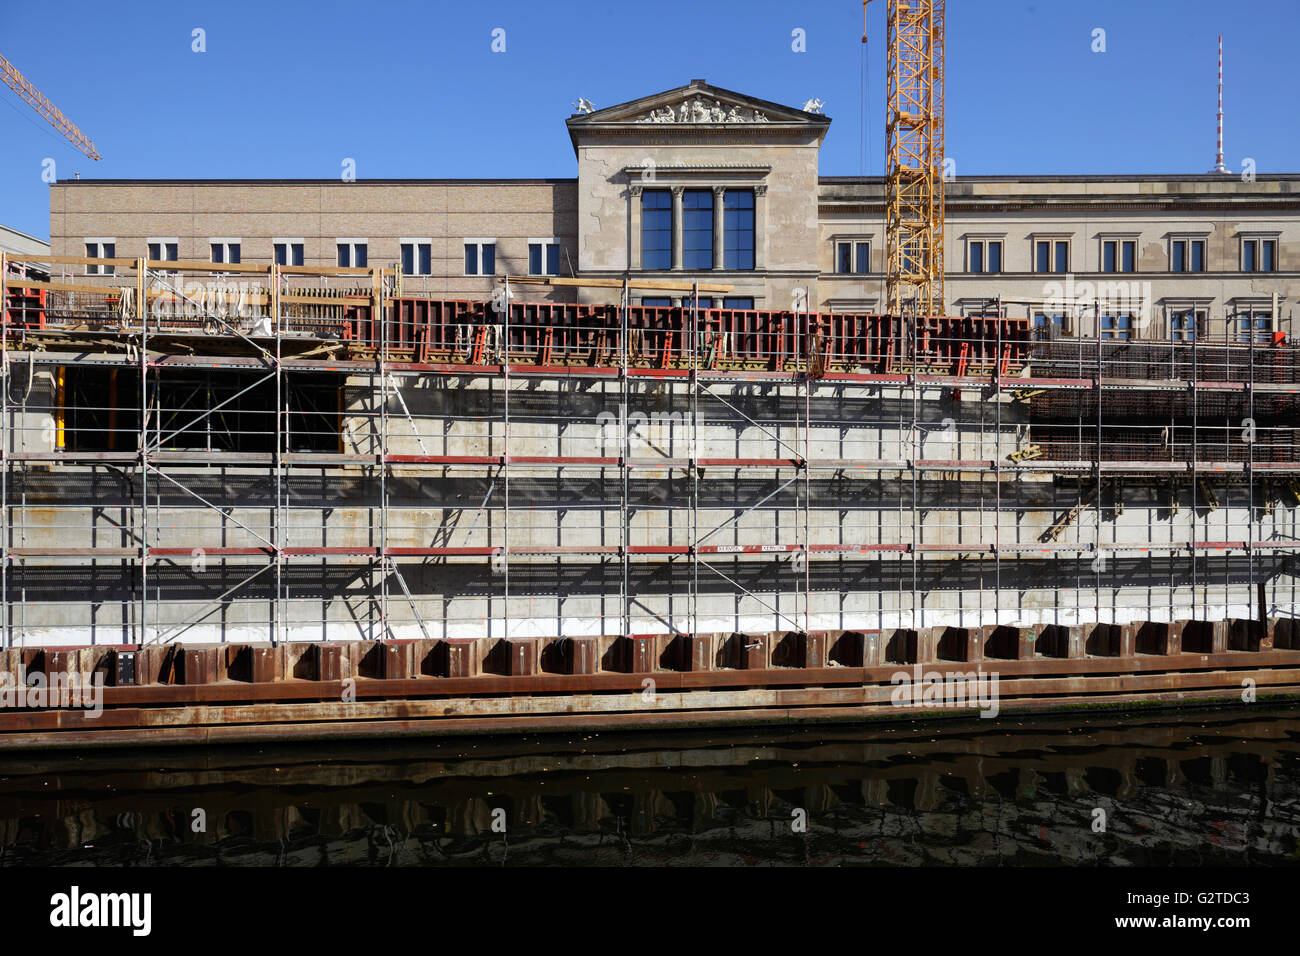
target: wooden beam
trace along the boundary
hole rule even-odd
[[[21,279],[4,280],[4,287],[9,288],[38,288],[50,290],[88,292],[109,295],[120,295],[123,286],[103,286],[77,283],[57,282],[45,282]]]
[[[27,264],[78,264],[87,265],[91,264],[133,266],[137,263],[138,259],[126,257],[95,257],[46,255],[16,256],[11,255],[7,258],[11,262],[19,262]]]

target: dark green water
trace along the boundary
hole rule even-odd
[[[0,758],[0,860],[4,865],[455,866],[580,865],[1280,865],[1300,863],[1300,709],[1256,706],[1220,710],[834,727],[760,732],[378,741],[363,744],[26,754]]]

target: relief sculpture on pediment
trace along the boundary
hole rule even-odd
[[[718,124],[763,123],[769,122],[768,118],[762,111],[747,109],[733,105],[727,108],[718,101],[697,97],[680,102],[677,107],[667,106],[657,108],[636,118],[637,123],[674,124],[696,124],[709,123]]]

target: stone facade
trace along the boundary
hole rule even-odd
[[[51,244],[54,254],[84,255],[87,241],[113,241],[117,255],[146,256],[150,239],[174,241],[181,259],[209,260],[212,240],[239,240],[243,261],[270,261],[276,240],[302,243],[304,265],[335,265],[339,241],[367,243],[369,264],[398,264],[404,241],[430,244],[428,275],[406,276],[406,292],[433,297],[485,297],[496,279],[466,273],[466,241],[495,243],[495,276],[529,274],[530,241],[554,242],[559,275],[725,283],[756,308],[790,309],[807,289],[814,308],[829,311],[878,311],[884,299],[884,186],[879,178],[819,176],[818,152],[831,124],[827,117],[720,89],[697,79],[684,87],[567,119],[577,162],[576,180],[249,181],[63,181],[51,187]],[[1232,176],[959,176],[947,187],[946,296],[950,313],[980,312],[1000,298],[1008,315],[1038,317],[1045,334],[1095,335],[1097,315],[1130,314],[1116,334],[1162,339],[1174,331],[1172,317],[1192,314],[1203,337],[1237,331],[1241,315],[1267,321],[1267,330],[1288,332],[1300,288],[1300,174]],[[682,195],[692,189],[710,189],[715,199],[714,268],[683,267]],[[673,254],[670,269],[642,268],[642,202],[647,189],[672,194]],[[753,191],[754,268],[726,269],[722,206],[727,190]],[[612,302],[610,290],[530,289],[527,296]],[[1001,272],[977,271],[972,246],[978,243],[985,271],[997,242]],[[1133,272],[1106,272],[1109,241],[1119,269],[1131,255]],[[1039,242],[1048,246],[1047,273],[1038,271]],[[1252,253],[1258,262],[1272,270],[1247,270]],[[841,263],[840,243],[848,243],[851,258]]]

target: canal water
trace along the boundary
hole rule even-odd
[[[258,746],[11,755],[0,758],[0,863],[7,865],[377,866],[666,865],[1240,865],[1300,863],[1300,709],[1257,705],[1215,710],[810,727],[778,730],[641,735],[597,734],[454,740],[396,739],[359,744]]]

